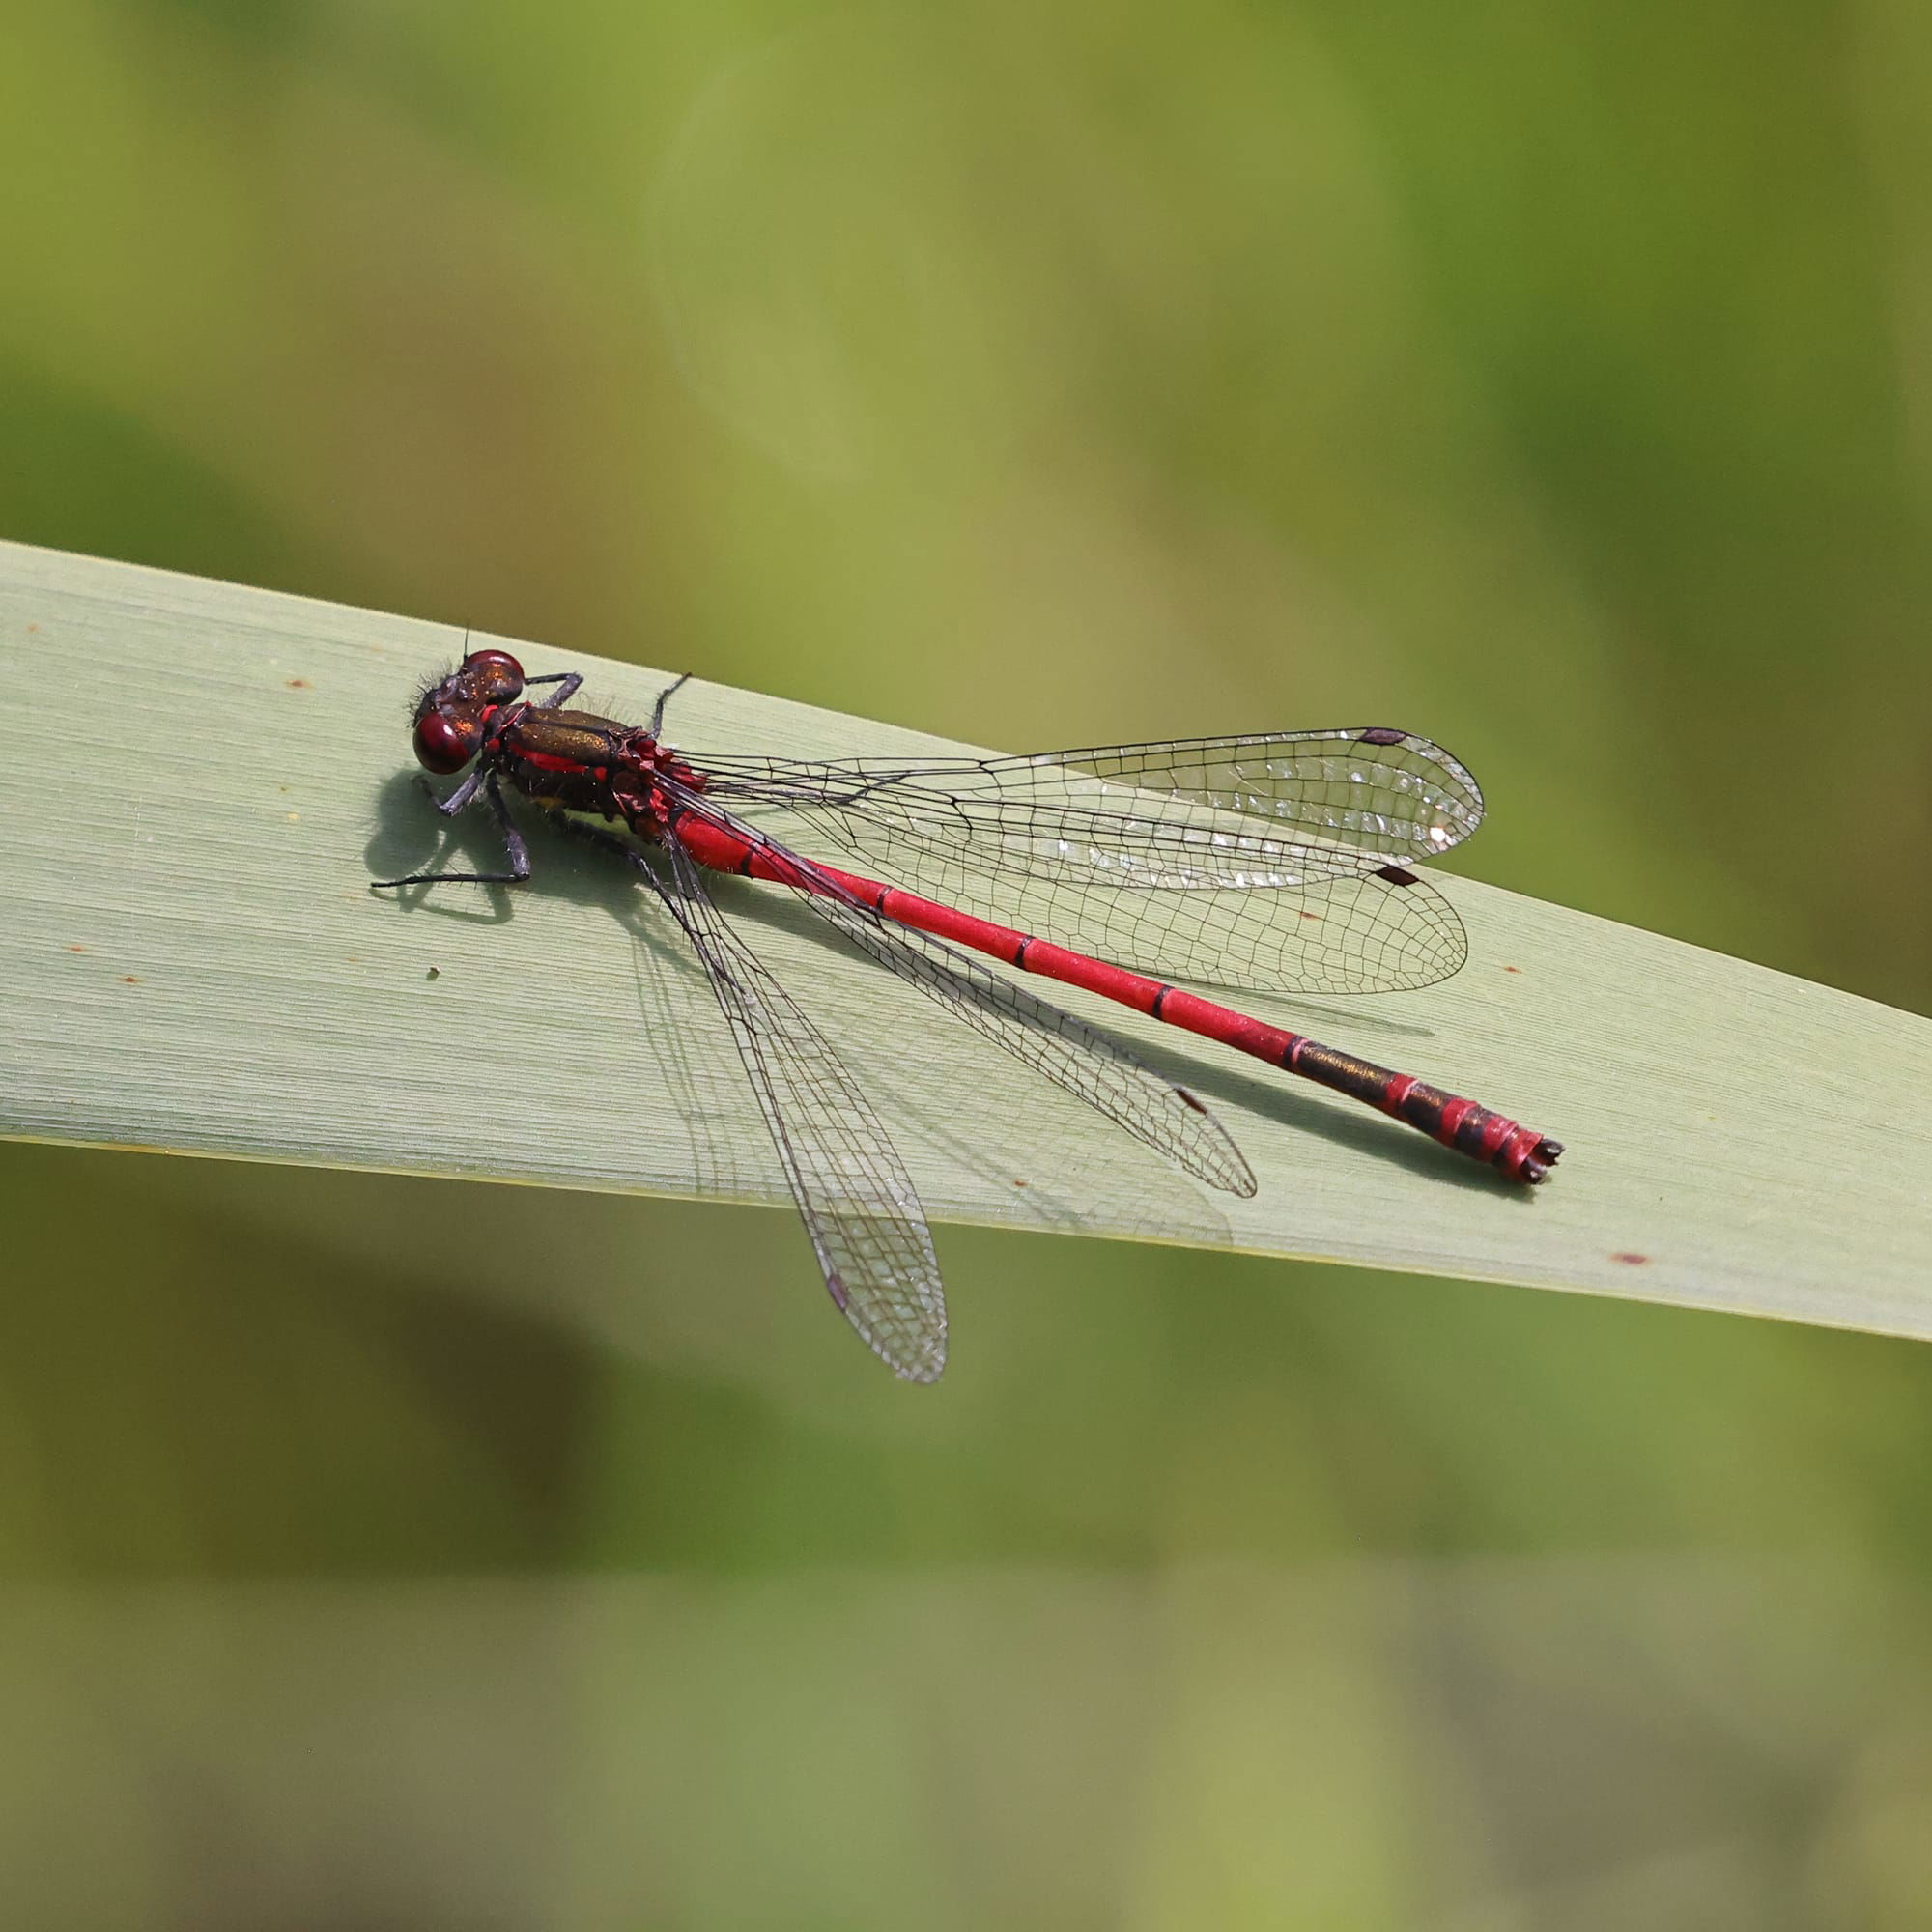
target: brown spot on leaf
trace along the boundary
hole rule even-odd
[[[124,975],[122,978],[122,983],[132,985],[141,983],[138,976],[128,975]]]
[[[1644,1254],[1633,1251],[1614,1252],[1610,1257],[1612,1261],[1625,1265],[1637,1266],[1649,1264],[1651,1258]]]
[[[287,680],[287,687],[292,690],[308,690],[313,688],[309,680],[298,677]]]

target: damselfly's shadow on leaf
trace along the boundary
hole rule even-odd
[[[376,796],[377,829],[365,847],[364,857],[372,881],[430,870],[500,868],[503,855],[500,838],[486,813],[467,811],[446,819],[434,810],[435,788],[422,773],[398,771],[383,783]],[[477,886],[437,889],[425,884],[400,889],[395,900],[413,909],[423,907],[469,924],[501,924],[513,917],[507,889]]]
[[[512,808],[531,848],[532,877],[521,887],[461,883],[402,888],[398,902],[474,924],[503,924],[514,918],[517,893],[557,897],[606,910],[653,962],[686,983],[705,1019],[694,1030],[671,1021],[669,983],[639,979],[640,1025],[692,1138],[692,1184],[702,1192],[776,1199],[777,1169],[749,1174],[739,1156],[761,1138],[715,1131],[719,1093],[736,1093],[743,1076],[725,1030],[710,1023],[715,1008],[700,966],[653,896],[619,864],[576,838],[546,810]],[[1292,1084],[1216,1065],[1208,1045],[1197,1052],[1135,1038],[1134,1051],[1160,1076],[1188,1088],[1207,1102],[1237,1107],[1297,1134],[1311,1133],[1427,1178],[1503,1195],[1517,1192],[1392,1121],[1325,1104]],[[378,794],[379,830],[367,852],[372,871],[497,870],[503,865],[502,838],[488,810],[472,809],[445,821],[435,812],[420,774],[397,773]],[[898,1122],[998,1190],[1013,1193],[1016,1216],[1044,1226],[1079,1224],[1081,1191],[1062,1159],[1004,1160],[947,1128],[929,1099],[875,1065],[865,1069]],[[865,962],[804,904],[766,888],[721,878],[713,888],[733,920],[780,930],[858,968]],[[1226,1223],[1201,1190],[1175,1174],[1175,1200],[1149,1203],[1151,1224],[1200,1221],[1203,1239],[1227,1239]],[[1169,1163],[1121,1137],[1119,1156],[1137,1179],[1170,1173]],[[832,1015],[806,980],[791,988],[837,1035]],[[1353,1022],[1378,1021],[1378,1029],[1427,1036],[1431,1029],[1359,1013]],[[1081,1138],[1113,1169],[1112,1132]],[[1087,1016],[1090,1004],[1074,997],[1065,1004]],[[1283,995],[1296,1009],[1314,1004]]]
[[[773,1162],[748,1174],[739,1155],[761,1139],[729,1128],[721,1118],[720,1096],[740,1093],[744,1075],[723,1028],[690,1027],[693,1007],[714,1016],[717,1009],[698,964],[655,902],[622,867],[566,836],[546,811],[525,809],[516,818],[532,851],[532,877],[521,885],[424,882],[389,895],[410,918],[423,915],[469,925],[503,926],[536,909],[516,903],[524,895],[588,906],[607,915],[632,940],[639,1020],[603,1049],[606,1059],[641,1053],[667,1088],[670,1113],[688,1134],[688,1183],[696,1193],[777,1199],[782,1182]],[[444,820],[433,809],[434,786],[419,774],[396,773],[377,795],[378,828],[364,853],[373,875],[392,876],[388,869],[498,871],[505,860],[500,835],[488,810],[469,810]],[[757,1117],[748,1094],[743,1100],[747,1121]]]
[[[665,1088],[668,1108],[688,1135],[690,1186],[698,1194],[781,1201],[785,1187],[776,1155],[764,1158],[766,1139],[740,1062],[698,960],[660,901],[610,853],[594,850],[550,811],[512,806],[530,851],[531,877],[520,886],[461,882],[405,887],[394,895],[403,907],[497,926],[535,913],[542,900],[566,900],[604,912],[633,942],[639,1019],[630,1041],[610,1043],[611,1052],[642,1051]],[[1086,1132],[1086,1108],[1042,1079],[1018,1128],[980,1134],[954,1129],[957,1095],[941,1104],[891,1056],[871,1053],[857,1066],[898,1138],[953,1170],[977,1176],[989,1198],[1008,1204],[998,1217],[1043,1228],[1079,1228],[1097,1198],[1134,1203],[1148,1231],[1226,1242],[1228,1224],[1205,1194],[1167,1162],[1104,1122]],[[380,794],[381,829],[367,851],[371,869],[493,871],[504,864],[500,836],[488,811],[479,808],[440,821],[415,777],[399,773]],[[922,997],[867,960],[790,896],[734,879],[718,878],[711,889],[735,923],[810,941],[810,952],[877,983],[876,999],[906,1001],[906,1024],[918,1026]],[[784,975],[789,989],[852,1063],[863,1057],[838,1037],[837,1005],[828,980],[807,966]],[[995,1045],[974,1043],[993,1066],[1003,1058]],[[662,863],[652,870],[675,893]]]
[[[426,881],[398,888],[393,902],[474,924],[502,924],[515,919],[518,895],[534,892],[619,913],[639,897],[636,884],[617,867],[564,835],[545,810],[526,809],[516,811],[516,823],[532,847],[532,877],[520,885]],[[506,866],[502,836],[490,811],[479,803],[446,819],[433,809],[440,787],[421,773],[397,772],[381,786],[376,799],[378,827],[363,855],[373,881],[419,872],[466,871],[499,872]]]

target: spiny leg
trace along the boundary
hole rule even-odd
[[[693,673],[687,672],[680,675],[658,695],[653,707],[649,728],[649,735],[656,740],[661,734],[663,718],[669,698],[692,677]]]
[[[427,778],[418,775],[421,784],[437,810],[445,816],[454,816],[469,805],[484,781],[485,773],[479,766],[446,798],[439,798]]]
[[[581,686],[583,681],[582,673],[556,673],[525,678],[526,689],[544,684],[555,684],[558,688],[533,708],[555,708],[561,706]]]

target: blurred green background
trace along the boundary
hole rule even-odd
[[[4,0],[0,47],[0,533],[641,659],[1001,747],[1392,719],[1448,742],[1483,776],[1492,812],[1468,870],[1923,1011],[1932,998],[1932,15],[1910,0],[1109,6],[323,0]],[[1924,1925],[1932,1888],[1932,1352],[1913,1345],[1522,1292],[1046,1236],[944,1230],[955,1367],[936,1392],[893,1385],[821,1301],[798,1227],[782,1214],[14,1147],[0,1149],[0,1886],[9,1923],[43,1928],[807,1927],[1882,1928]]]

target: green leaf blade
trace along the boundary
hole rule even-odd
[[[596,1189],[784,1200],[763,1124],[696,964],[616,867],[541,836],[530,888],[377,895],[368,882],[437,862],[448,833],[416,791],[407,750],[407,702],[422,677],[463,647],[457,629],[15,546],[0,546],[0,646],[14,697],[11,751],[0,771],[9,838],[0,953],[9,1022],[0,1070],[0,1134]],[[1517,1190],[1393,1122],[1097,1001],[1067,997],[1212,1105],[1254,1167],[1260,1191],[1246,1202],[1205,1190],[834,942],[780,896],[726,881],[720,897],[873,1093],[934,1218],[1066,1229],[1673,1301],[1917,1336],[1932,1334],[1932,1023],[1604,920],[1435,874],[1469,927],[1470,963],[1444,986],[1354,1001],[1239,998],[1238,1005],[1512,1114],[1568,1145],[1548,1186]],[[671,740],[778,755],[954,755],[971,748],[743,692],[696,684],[678,696]],[[588,702],[640,717],[666,674],[511,642],[532,669],[584,669]],[[489,859],[481,815],[454,849]]]

